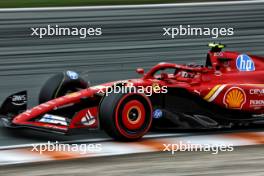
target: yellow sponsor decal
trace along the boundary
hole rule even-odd
[[[67,97],[71,97],[69,98],[73,97],[77,97],[82,94],[78,92],[74,92],[74,93],[67,94]]]
[[[221,85],[216,85],[216,86],[212,88],[210,92],[203,98],[208,101],[210,98],[211,96],[212,98],[212,96],[217,90],[220,86]]]
[[[161,89],[158,83],[153,83],[152,85],[152,89],[155,93],[160,92],[160,88]]]

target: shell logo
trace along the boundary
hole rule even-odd
[[[242,89],[238,87],[232,87],[225,93],[224,100],[225,101],[223,101],[227,108],[232,109],[241,109],[245,103],[246,101],[246,95],[243,89]]]

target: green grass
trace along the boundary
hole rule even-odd
[[[62,6],[72,6],[97,5],[118,5],[137,4],[146,4],[165,3],[185,2],[189,2],[200,1],[198,0],[0,0],[0,8],[6,8],[25,7],[43,7]]]

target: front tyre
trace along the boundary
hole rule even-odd
[[[130,94],[119,93],[119,94],[112,93],[104,97],[100,105],[99,112],[99,116],[101,124],[102,129],[104,129],[107,134],[117,140],[126,141],[133,141],[139,139],[147,133],[151,125],[152,121],[152,107],[149,98],[142,94],[138,94],[134,93]]]
[[[62,72],[54,75],[48,79],[42,87],[40,92],[39,95],[39,104],[44,103],[51,100],[65,95],[71,93],[78,91],[82,89],[85,89],[89,87],[89,85],[83,78],[79,76],[79,74],[73,71],[68,71],[66,72]]]

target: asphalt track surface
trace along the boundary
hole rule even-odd
[[[207,43],[214,41],[222,42],[228,45],[228,49],[260,55],[264,55],[264,2],[256,2],[258,3],[242,4],[185,6],[147,7],[90,9],[26,11],[0,11],[0,100],[4,100],[6,96],[14,92],[24,89],[29,90],[30,106],[36,104],[37,96],[41,86],[46,79],[54,73],[66,70],[75,70],[83,74],[85,79],[90,80],[92,84],[96,84],[107,81],[136,77],[135,68],[140,67],[149,68],[159,62],[192,63],[204,64],[207,50]],[[75,36],[71,37],[45,37],[41,39],[31,36],[31,27],[38,27],[47,26],[48,24],[66,27],[101,27],[103,32],[102,36],[81,39]],[[179,36],[173,39],[163,36],[163,27],[177,27],[181,25],[191,25],[195,27],[230,27],[234,28],[234,36],[214,38],[208,36]],[[31,131],[28,136],[35,136],[29,137],[13,135],[0,128],[0,146],[35,142],[46,140],[50,137],[38,137],[35,132]],[[76,139],[105,137],[105,133],[94,133],[75,137],[68,137],[69,140]]]
[[[4,166],[0,167],[0,176],[18,176],[22,175],[31,176],[57,176],[61,175],[68,176],[97,175],[112,176],[135,175],[158,176],[162,175],[167,176],[173,175],[190,176],[221,176],[225,175],[240,176],[262,176],[264,171],[263,164],[264,157],[263,150],[263,146],[252,146],[248,147],[236,147],[233,152],[222,152],[216,155],[211,154],[204,152],[178,152],[173,155],[164,152],[160,153],[154,153],[130,155],[124,156],[106,157],[74,160],[68,161],[59,161],[48,163],[28,164],[13,166]]]

